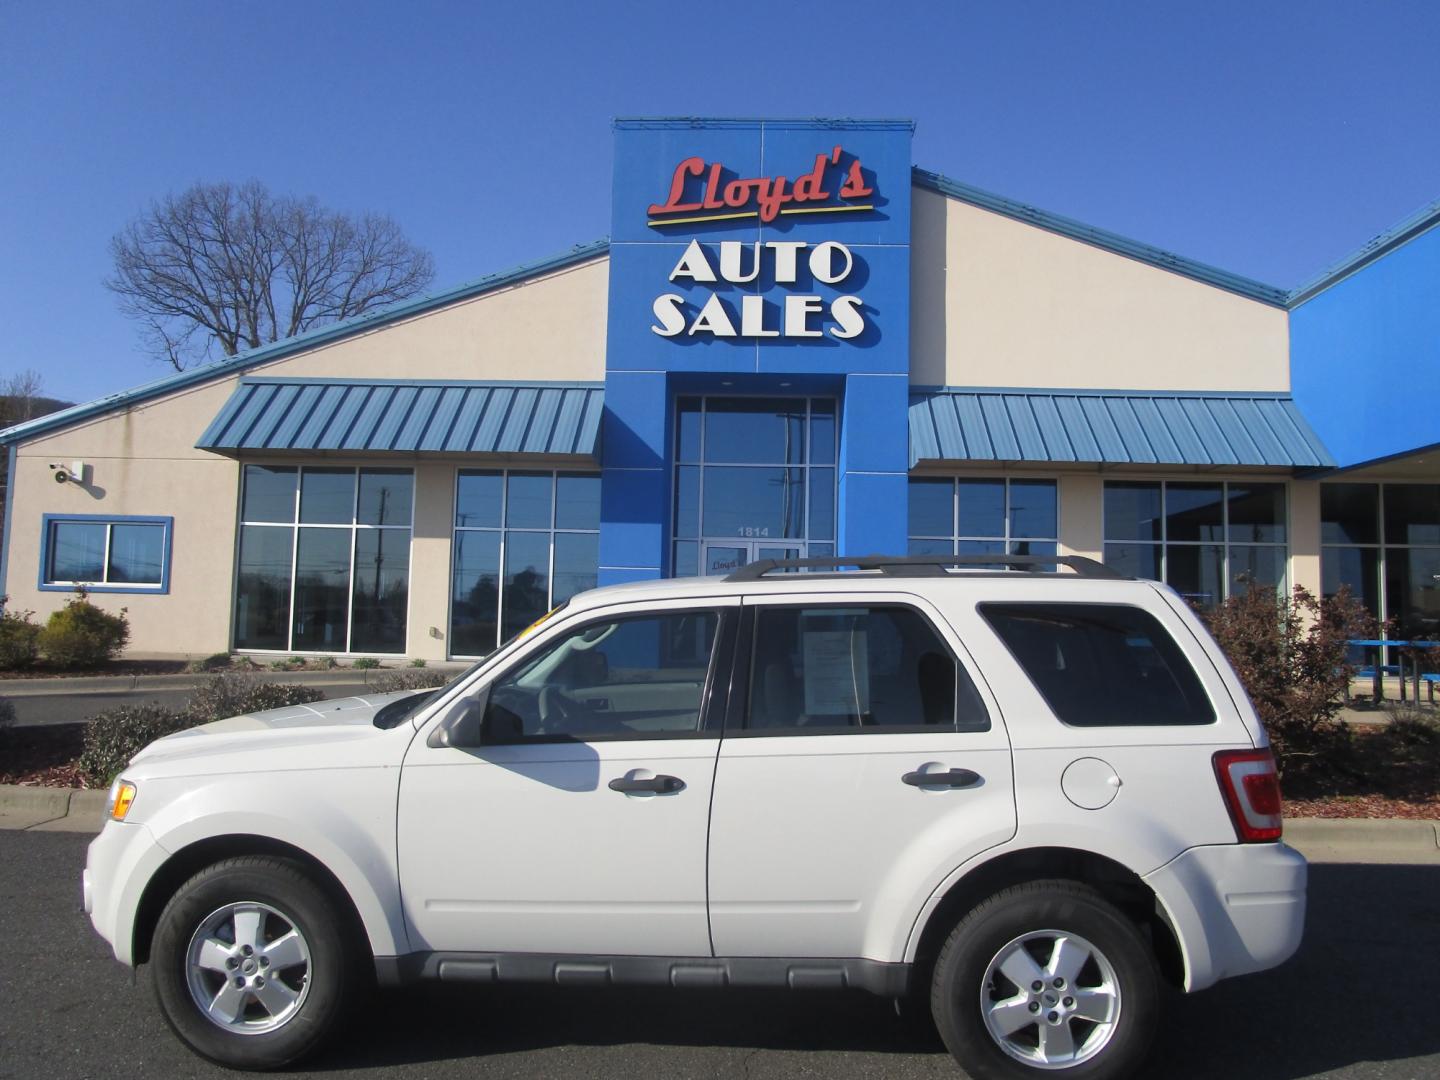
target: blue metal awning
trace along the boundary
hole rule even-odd
[[[553,383],[524,384],[438,381],[245,378],[196,443],[201,448],[231,455],[249,451],[294,452],[538,454],[596,456],[604,391],[599,384]]]
[[[1219,466],[1329,467],[1335,462],[1291,398],[1277,394],[951,388],[912,391],[909,408],[910,463],[937,461],[1053,462]]]

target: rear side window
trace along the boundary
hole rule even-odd
[[[1215,721],[1215,713],[1194,670],[1175,641],[1151,614],[1132,606],[1093,604],[991,604],[978,607],[1063,724],[1080,727],[1202,725]]]
[[[747,734],[824,734],[950,730],[981,731],[989,729],[989,716],[971,680],[929,621],[917,611],[901,606],[848,606],[758,607],[755,618]]]

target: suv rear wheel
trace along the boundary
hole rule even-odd
[[[341,1019],[359,966],[334,904],[297,863],[275,857],[249,856],[229,859],[204,869],[181,886],[162,912],[152,946],[156,994],[166,1020],[179,1037],[200,1054],[222,1064],[243,1069],[272,1069],[291,1064],[317,1049]]]
[[[972,910],[954,929],[937,959],[930,1001],[939,1032],[954,1057],[976,1080],[1014,1080],[1058,1073],[1087,1080],[1109,1080],[1131,1074],[1144,1059],[1158,1024],[1160,986],[1153,954],[1138,928],[1095,890],[1075,882],[1055,880],[1025,884],[996,893]]]

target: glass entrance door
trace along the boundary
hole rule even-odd
[[[674,486],[673,574],[677,576],[724,574],[757,559],[833,555],[835,550],[838,440],[836,401],[826,398],[747,396],[677,398]]]
[[[794,559],[802,557],[802,548],[798,545],[777,545],[770,543],[740,541],[736,542],[727,541],[722,543],[707,543],[704,548],[704,554],[701,572],[703,576],[723,576],[751,562],[764,559]]]

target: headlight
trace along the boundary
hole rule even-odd
[[[117,821],[124,821],[132,805],[137,793],[137,788],[132,782],[117,778],[110,790],[108,798],[107,813],[110,818]]]

